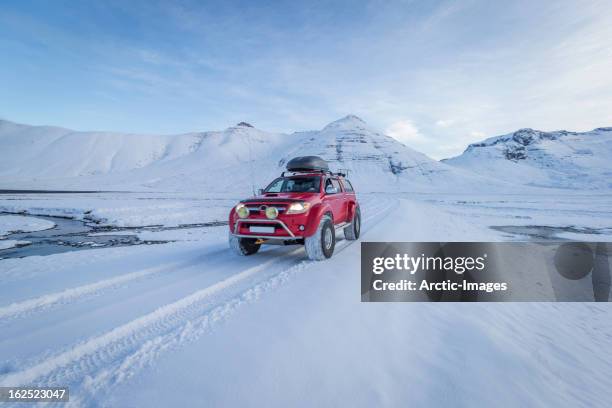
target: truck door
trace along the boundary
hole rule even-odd
[[[342,193],[339,187],[338,181],[334,180],[330,178],[327,178],[325,184],[325,196],[324,200],[330,205],[332,212],[334,220],[334,224],[336,224],[343,221],[342,216],[342,210],[341,208],[343,204]]]
[[[346,213],[346,221],[349,222],[352,220],[352,215],[351,208],[356,205],[356,196],[352,185],[349,180],[345,179],[341,179],[341,183],[343,188],[343,193],[345,206],[344,206]]]
[[[339,179],[333,177],[332,182],[333,187],[335,187],[338,192],[337,196],[338,214],[335,216],[338,223],[346,221],[347,213],[347,197],[340,183]]]

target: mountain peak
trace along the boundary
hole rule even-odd
[[[225,130],[231,133],[236,132],[242,133],[243,132],[249,132],[255,130],[257,130],[253,125],[247,122],[242,121],[234,125],[229,127]]]
[[[324,129],[336,129],[357,128],[362,128],[367,126],[366,122],[357,116],[352,114],[349,114],[344,117],[332,122],[327,125]]]
[[[356,121],[365,124],[365,120],[364,122],[359,116],[353,114],[349,114],[344,117],[338,120],[343,121]]]

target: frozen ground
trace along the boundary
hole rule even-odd
[[[9,233],[38,231],[52,228],[56,225],[49,221],[31,217],[27,217],[12,215],[0,215],[0,239],[4,238]]]
[[[0,194],[0,211],[73,218],[90,222],[102,226],[128,227],[161,225],[166,226],[174,226],[227,220],[228,213],[227,208],[235,204],[240,197],[216,196],[212,197],[203,193],[128,193],[123,193],[39,194]]]
[[[27,245],[31,243],[29,241],[15,240],[0,240],[0,250],[8,249]]]
[[[11,215],[0,215],[0,250],[4,250],[29,245],[31,241],[24,240],[6,239],[6,235],[24,232],[40,231],[52,228],[56,225],[52,222],[34,217]]]
[[[188,226],[170,229],[137,229],[121,233],[172,241],[163,245],[104,248],[0,260],[0,386],[28,384],[70,386],[72,406],[395,406],[562,406],[609,407],[612,385],[612,308],[607,304],[360,304],[359,245],[340,240],[333,259],[320,263],[306,261],[302,247],[268,247],[253,257],[237,258],[226,249],[226,226],[192,225],[223,220],[234,199],[226,197],[210,200],[194,195],[155,194],[150,196],[109,193],[94,195],[56,195],[1,196],[0,210],[66,215],[108,225],[135,226],[149,225]],[[534,238],[533,231],[546,231],[549,239],[564,237],[612,241],[612,196],[544,192],[538,195],[443,195],[437,194],[363,195],[363,240],[399,241],[514,240]]]

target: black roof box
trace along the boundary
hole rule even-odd
[[[287,163],[286,167],[288,171],[329,171],[329,167],[326,161],[320,157],[316,156],[300,156],[292,159]]]

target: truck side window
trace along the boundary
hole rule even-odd
[[[348,192],[354,192],[352,185],[349,180],[345,179],[343,180],[342,180],[344,187],[345,191]]]
[[[339,193],[342,191],[339,181],[336,179],[331,179],[333,187],[335,187]]]

